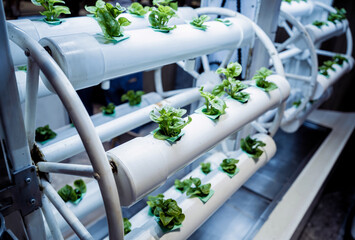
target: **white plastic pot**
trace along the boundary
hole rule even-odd
[[[283,11],[293,16],[294,17],[299,17],[312,15],[312,14],[314,10],[314,5],[313,1],[309,1],[305,2],[306,1],[302,1],[296,2],[298,1],[293,1],[290,3],[283,1],[282,0],[281,7],[281,11]]]
[[[268,110],[278,105],[288,97],[291,88],[285,78],[277,75],[273,75],[268,78],[277,84],[279,88],[271,92],[267,93],[255,87],[250,87],[244,91],[250,93],[250,99],[247,104],[242,104],[235,100],[230,99],[226,99],[226,103],[228,107],[225,114],[221,116],[216,123],[202,114],[191,114],[192,122],[184,128],[185,135],[176,143],[171,145],[165,141],[155,139],[152,135],[134,139],[111,150],[107,153],[110,160],[116,164],[118,171],[114,174],[120,197],[121,203],[124,207],[130,205],[144,196],[165,181],[172,174],[211,148],[219,142],[245,125],[255,119]],[[138,145],[139,151],[136,150]]]
[[[207,31],[198,30],[194,28],[189,24],[178,25],[176,29],[167,34],[167,33],[156,32],[151,29],[142,29],[127,31],[130,38],[116,44],[108,44],[100,43],[100,40],[89,34],[75,34],[68,36],[60,36],[44,38],[40,40],[41,45],[49,48],[53,57],[68,77],[75,89],[80,89],[91,86],[96,85],[104,80],[140,71],[152,69],[165,65],[211,53],[225,49],[233,49],[250,44],[254,36],[254,31],[251,22],[244,18],[239,16],[232,18],[228,18],[233,24],[228,27],[219,22],[212,21],[205,24],[209,26]],[[45,81],[46,86],[50,88],[49,84]]]
[[[8,21],[14,24],[25,32],[37,41],[45,37],[58,36],[79,33],[88,33],[92,34],[101,33],[101,29],[96,20],[92,17],[83,17],[64,18],[62,24],[56,25],[51,25],[39,20],[32,21],[28,19],[14,20]],[[123,28],[127,31],[134,29],[146,28],[150,26],[148,19],[148,13],[145,18],[136,17],[128,13],[124,13],[119,16],[124,17],[131,21],[131,25]],[[177,13],[179,18],[176,17],[172,18],[169,24],[174,25],[180,24],[184,24],[186,19],[191,19],[197,16],[194,9],[187,7],[180,7]],[[22,50],[12,42],[10,42],[10,47],[13,60],[15,66],[23,65],[27,64],[27,58]]]
[[[354,59],[352,57],[348,56],[349,63],[344,62],[342,67],[336,64],[332,64],[335,69],[335,71],[329,69],[328,72],[329,76],[328,78],[320,74],[318,74],[317,80],[317,84],[316,88],[315,93],[312,100],[316,100],[320,98],[326,90],[342,77],[345,74],[349,72],[352,68],[354,63]]]
[[[167,233],[163,233],[154,218],[147,214],[149,207],[146,207],[133,217],[130,220],[132,224],[132,232],[125,236],[125,239],[186,239],[205,221],[221,206],[261,167],[269,160],[273,157],[276,151],[276,144],[270,136],[262,134],[257,134],[252,137],[267,143],[263,149],[264,154],[256,161],[240,151],[230,156],[240,160],[237,165],[240,170],[232,179],[224,173],[218,170],[219,165],[227,156],[222,153],[216,153],[204,161],[212,164],[212,171],[207,176],[202,173],[199,167],[194,170],[183,178],[195,177],[199,177],[204,185],[206,183],[211,183],[211,188],[215,191],[212,197],[204,205],[199,198],[190,198],[176,190],[174,186],[164,193],[165,199],[170,198],[175,199],[185,215],[185,218],[179,231],[174,231]]]

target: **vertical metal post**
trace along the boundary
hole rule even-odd
[[[14,71],[14,67],[9,48],[8,31],[7,33],[6,20],[2,0],[0,0],[0,53],[0,77],[0,116],[2,125],[0,126],[3,130],[5,139],[3,141],[8,155],[9,163],[12,171],[19,171],[24,168],[31,165],[31,158],[27,141],[23,119],[20,104],[19,96]],[[29,237],[32,239],[45,239],[45,233],[42,214],[41,214],[40,210],[36,210],[25,217],[24,218]],[[28,231],[32,223],[36,223],[36,231]]]
[[[258,6],[258,10],[256,23],[268,36],[273,42],[274,40],[278,24],[279,12],[280,12],[281,0],[259,0]],[[260,68],[264,66],[266,68],[269,64],[269,56],[266,49],[263,45],[260,40],[256,40],[253,48],[251,51],[251,57],[250,55],[248,61],[250,64],[250,68],[248,68],[246,79],[250,79],[255,72]]]

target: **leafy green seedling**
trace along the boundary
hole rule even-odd
[[[272,74],[272,71],[264,67],[261,68],[261,69],[257,71],[257,73],[253,76],[252,80],[255,80],[256,82],[256,86],[263,89],[266,92],[268,92],[278,88],[276,84],[268,81],[265,79]]]
[[[35,140],[38,142],[43,142],[47,140],[55,138],[57,134],[53,131],[50,129],[49,125],[46,125],[42,127],[38,127],[35,132]]]
[[[251,157],[255,159],[259,158],[262,155],[263,151],[258,147],[263,147],[267,145],[263,142],[256,139],[253,139],[249,136],[248,135],[245,139],[241,139],[240,145],[241,143],[241,149]]]
[[[218,96],[222,96],[226,93],[232,97],[234,99],[238,100],[238,101],[242,99],[246,102],[249,98],[249,94],[245,93],[246,94],[240,94],[240,92],[248,87],[248,86],[235,78],[241,74],[242,70],[242,69],[241,65],[237,62],[234,63],[232,62],[228,64],[227,68],[218,68],[216,71],[217,74],[222,74],[226,77],[225,78],[222,83],[215,86],[212,92],[212,94]]]
[[[178,1],[174,0],[153,0],[153,5],[157,6],[161,5],[164,6],[168,6],[170,7],[176,11],[177,11],[178,7]]]
[[[210,19],[210,17],[206,15],[200,15],[202,16],[193,18],[193,20],[189,23],[193,26],[197,28],[202,30],[206,30],[208,26],[203,24]]]
[[[81,198],[84,193],[86,193],[86,186],[85,182],[81,179],[77,179],[79,180],[74,181],[74,184],[75,188],[74,188],[67,184],[59,190],[58,191],[59,196],[63,199],[64,202],[69,202],[67,201],[74,202]]]
[[[54,7],[54,4],[60,3],[65,4],[65,2],[61,0],[31,0],[32,3],[37,6],[41,6],[44,7],[45,11],[39,13],[47,18],[44,19],[49,22],[52,22],[59,21],[58,17],[59,19],[60,14],[69,14],[71,13],[68,7],[61,5],[55,5]]]
[[[318,20],[315,21],[311,24],[321,29],[322,26],[328,26],[328,24],[327,23],[322,21],[316,21]]]
[[[182,118],[182,117],[187,111],[184,109],[176,109],[170,106],[165,106],[160,109],[155,109],[158,111],[159,115],[157,115],[153,109],[150,113],[150,116],[151,120],[159,124],[159,131],[155,132],[154,137],[160,140],[165,140],[171,137],[175,137],[179,135],[184,127],[192,121],[191,117],[189,115],[187,121]]]
[[[348,62],[347,63],[349,62],[347,58],[339,54],[335,55],[333,58],[333,62],[338,65],[342,66],[344,62]]]
[[[236,165],[239,161],[239,160],[232,158],[227,158],[229,159],[224,159],[220,165],[221,169],[225,172],[230,174],[234,174],[237,168],[237,165]]]
[[[335,25],[338,20],[340,22],[346,19],[346,10],[343,8],[339,9],[335,8],[336,9],[336,13],[330,13],[328,16],[327,20],[334,23]]]
[[[227,20],[219,18],[215,18],[215,22],[216,21],[220,22],[227,26],[229,26],[233,24],[230,20],[226,19]]]
[[[131,4],[127,9],[129,13],[134,15],[142,17],[143,16],[150,10],[150,7],[146,6],[147,7],[143,7],[140,3],[136,2],[135,2]]]
[[[137,91],[129,90],[127,93],[122,95],[121,100],[122,102],[127,101],[128,101],[130,106],[134,106],[140,104],[142,100],[142,95],[144,95],[144,91]]]
[[[335,71],[335,68],[333,66],[334,62],[329,60],[324,62],[323,61],[323,65],[319,67],[319,73],[324,76],[328,78],[329,77],[329,73],[328,70],[332,70]]]
[[[201,167],[201,171],[206,174],[210,173],[211,171],[211,163],[207,162],[205,163],[201,162],[203,163],[200,163]]]
[[[186,179],[182,181],[181,181],[178,179],[176,179],[174,184],[176,189],[177,189],[183,193],[187,191],[190,187],[192,183],[193,182],[189,179]]]
[[[299,100],[294,102],[291,104],[297,108],[300,106],[301,102],[301,100]]]
[[[190,180],[192,183],[191,187],[186,191],[186,195],[192,197],[196,196],[199,197],[205,197],[208,195],[209,195],[211,189],[211,185],[210,183],[202,185],[201,184],[201,180],[198,178],[194,178],[190,177]]]
[[[100,108],[102,110],[103,114],[107,115],[111,115],[115,113],[115,108],[116,106],[112,103],[110,103],[106,106],[104,106]]]
[[[224,100],[223,100],[217,96],[213,95],[213,94],[208,92],[204,92],[203,89],[204,87],[202,86],[199,91],[200,91],[201,96],[205,98],[205,109],[202,111],[207,115],[220,115],[225,113],[225,110],[227,106]]]
[[[153,7],[151,12],[149,16],[149,21],[153,29],[155,29],[166,33],[176,28],[176,24],[172,27],[168,27],[168,23],[171,18],[177,16],[175,12],[171,7],[167,6],[160,5],[157,7],[159,8]]]
[[[129,218],[123,218],[124,226],[124,235],[128,234],[131,230],[131,224],[129,220],[127,219]]]
[[[97,0],[95,6],[85,6],[85,10],[93,14],[102,30],[104,37],[109,40],[118,40],[118,38],[123,37],[123,27],[132,24],[127,18],[124,17],[116,18],[127,9],[123,8],[125,7],[121,7],[119,3],[114,6],[101,0]]]
[[[25,66],[19,66],[18,65],[17,70],[22,71],[28,72],[27,71],[27,65],[23,65]]]
[[[239,92],[235,93],[233,98],[238,101],[242,103],[244,103],[248,102],[249,98],[250,98],[250,94],[248,93],[242,92]]]
[[[167,230],[171,230],[175,227],[173,226],[181,225],[185,218],[185,216],[182,212],[182,209],[180,208],[175,200],[171,199],[164,200],[164,196],[163,194],[159,194],[156,196],[148,196],[148,200],[147,203],[150,208],[152,214],[158,219],[158,223],[163,227],[169,229]]]

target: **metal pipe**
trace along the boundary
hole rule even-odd
[[[29,57],[28,60],[28,67],[26,83],[26,89],[25,112],[25,126],[27,138],[30,149],[34,146],[35,138],[36,111],[37,107],[37,97],[39,82],[39,68],[38,66],[33,59]]]
[[[111,169],[101,142],[98,136],[87,112],[76,92],[66,76],[44,48],[43,48],[34,40],[18,28],[12,24],[8,23],[9,34],[9,38],[24,50],[28,50],[31,57],[35,60],[42,71],[50,82],[66,108],[83,142],[95,172],[96,178],[99,184],[103,198],[109,225],[109,231],[111,239],[123,239],[124,233],[122,216],[118,192],[114,180]]]
[[[87,177],[94,177],[94,171],[92,167],[93,166],[88,165],[72,164],[59,163],[45,162],[38,162],[37,165],[38,170],[42,172],[53,173],[57,173],[73,175]]]
[[[91,235],[78,219],[68,207],[55,190],[50,183],[45,180],[42,179],[41,182],[43,189],[44,194],[46,195],[51,202],[56,208],[78,236],[80,239],[93,240],[93,238]]]
[[[150,111],[157,107],[164,105],[170,105],[176,107],[182,107],[190,104],[200,99],[200,94],[197,88],[196,88],[169,98],[141,109],[96,127],[96,131],[103,142],[109,140],[126,132],[134,129],[151,121],[149,115]],[[73,136],[45,147],[41,149],[42,152],[46,161],[53,162],[58,162],[81,152],[84,151],[84,147],[78,135]],[[209,85],[205,86],[206,91],[212,90],[213,86]]]
[[[43,213],[49,228],[52,236],[54,240],[62,240],[64,239],[58,225],[56,220],[54,216],[49,202],[46,196],[43,193],[42,198],[42,211]]]

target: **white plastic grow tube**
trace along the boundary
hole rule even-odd
[[[216,123],[202,114],[191,114],[192,122],[184,128],[185,135],[179,141],[172,145],[165,141],[157,140],[151,135],[144,137],[136,138],[107,152],[109,159],[114,162],[117,167],[118,171],[114,174],[122,205],[128,206],[135,202],[151,191],[165,181],[173,173],[184,166],[189,163],[222,140],[248,123],[255,119],[268,110],[279,105],[288,97],[290,90],[289,84],[284,77],[277,75],[272,75],[268,79],[277,85],[278,89],[267,93],[255,87],[251,87],[243,91],[250,93],[250,99],[247,104],[242,104],[235,100],[231,99],[226,99],[227,108],[225,114],[220,117]],[[135,150],[137,146],[141,147],[139,151]]]
[[[246,45],[250,43],[254,37],[254,31],[251,21],[239,15],[229,19],[233,24],[227,28],[220,23],[211,21],[206,23],[209,27],[209,31],[202,31],[195,29],[189,24],[182,24],[168,34],[153,31],[152,29],[141,29],[129,31],[130,38],[116,44],[104,44],[99,42],[100,40],[89,34],[77,34],[44,38],[40,40],[41,45],[49,48],[53,57],[66,74],[70,80],[75,89],[79,89],[91,86],[96,85],[104,80],[137,72],[155,68],[182,60],[189,59],[221,50],[228,49],[235,49]],[[50,88],[44,79],[43,79],[47,87]],[[142,39],[146,41],[142,45]]]
[[[64,18],[62,24],[56,25],[51,25],[39,20],[32,21],[28,19],[14,20],[10,20],[10,22],[18,27],[28,34],[32,38],[37,41],[45,37],[65,35],[79,33],[88,33],[92,34],[101,33],[101,29],[96,20],[92,17],[83,17]],[[131,25],[123,28],[127,31],[135,29],[145,28],[149,27],[148,15],[147,13],[145,18],[136,17],[128,13],[120,14],[120,17],[125,17],[131,21]],[[179,18],[175,17],[170,20],[169,25],[184,24],[186,19],[191,19],[197,16],[193,8],[187,7],[180,7],[177,13]],[[16,66],[22,65],[26,64],[27,58],[22,50],[13,43],[11,41],[10,43],[11,52],[15,67]]]
[[[348,28],[348,21],[346,20],[342,20],[344,21],[334,23],[329,21],[327,21],[327,25],[325,25],[320,28],[311,24],[307,25],[306,27],[307,31],[309,34],[314,43],[317,44],[325,41],[333,37],[342,35],[342,34],[346,33],[346,32]]]
[[[129,234],[125,236],[125,239],[186,239],[214,213],[226,201],[261,167],[269,161],[274,155],[276,151],[276,144],[270,136],[262,134],[257,134],[252,137],[267,143],[262,149],[265,153],[257,160],[250,158],[242,151],[231,153],[229,155],[239,160],[237,165],[240,170],[232,179],[224,173],[218,170],[218,165],[228,156],[218,152],[204,161],[210,162],[212,170],[208,175],[204,175],[201,171],[199,166],[183,178],[186,179],[190,177],[199,177],[204,185],[206,183],[211,183],[211,188],[215,191],[212,197],[204,205],[199,198],[190,198],[176,190],[174,186],[163,193],[166,199],[171,198],[175,199],[185,215],[185,218],[179,231],[174,231],[167,233],[163,233],[154,218],[148,215],[148,206],[130,219],[132,226],[132,230]]]
[[[102,141],[107,141],[126,132],[138,127],[151,121],[149,117],[150,111],[157,107],[167,104],[176,107],[182,107],[190,104],[200,99],[200,94],[197,88],[166,99],[160,102],[146,107],[121,117],[108,122],[96,127],[96,131]],[[84,146],[78,134],[63,140],[52,144],[41,149],[45,160],[51,162],[58,162],[84,151]],[[209,85],[205,86],[206,91],[212,91],[213,86]]]
[[[283,11],[295,17],[300,17],[308,15],[308,16],[312,15],[315,6],[314,5],[313,1],[309,1],[302,1],[296,2],[298,1],[293,1],[290,3],[283,1],[282,0],[281,7],[281,11]]]
[[[324,76],[320,74],[318,75],[317,79],[318,83],[313,97],[312,100],[316,100],[320,98],[327,89],[331,86],[345,74],[349,72],[353,67],[354,63],[354,59],[351,57],[347,57],[347,58],[349,62],[344,61],[343,66],[340,66],[336,64],[331,65],[336,70],[334,71],[330,69],[328,71],[329,77]]]

